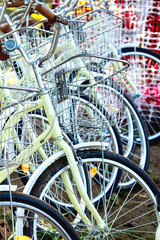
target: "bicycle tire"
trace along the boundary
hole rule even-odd
[[[160,69],[160,56],[159,54],[148,49],[136,47],[125,47],[121,49],[121,54],[123,59],[127,60],[130,64],[128,71],[128,75],[138,89],[140,93],[140,97],[132,97],[143,119],[146,124],[148,131],[148,138],[151,144],[154,144],[158,142],[160,138],[160,105],[159,101],[160,87],[159,81]]]
[[[1,192],[0,197],[0,204],[1,212],[0,210],[1,219],[4,218],[4,224],[5,228],[0,228],[0,236],[8,239],[10,235],[18,238],[16,239],[23,239],[23,237],[28,237],[31,239],[50,239],[48,238],[57,239],[64,239],[69,240],[76,239],[78,240],[79,238],[77,234],[73,228],[63,216],[57,211],[55,209],[39,199],[36,199],[35,197],[20,193],[16,192]]]
[[[92,221],[88,230],[81,220],[74,222],[73,220],[75,216],[75,212],[68,208],[68,213],[65,212],[65,215],[70,222],[75,228],[81,239],[120,239],[148,239],[152,240],[155,239],[155,234],[158,223],[160,217],[159,200],[160,193],[156,186],[145,172],[135,164],[125,157],[112,153],[105,153],[103,160],[105,164],[110,168],[116,167],[121,170],[122,174],[120,180],[122,183],[128,176],[134,178],[134,185],[127,191],[120,187],[118,189],[113,187],[113,188],[108,195],[103,195],[103,200],[96,205],[96,208],[106,223],[106,229],[99,229],[92,214],[88,213],[88,217]],[[32,194],[46,201],[50,198],[50,203],[52,203],[56,193],[57,195],[57,202],[61,200],[58,197],[58,183],[60,188],[60,195],[64,189],[60,182],[60,176],[62,172],[68,170],[69,167],[64,159],[59,159],[58,161],[53,163],[47,168],[44,171],[38,178],[31,191]],[[93,151],[81,150],[81,158],[83,155],[83,159],[80,160],[81,164],[85,163],[89,171],[93,163],[99,163],[102,167],[102,157],[98,160],[97,154],[97,150]],[[91,199],[93,199],[96,188],[91,185]],[[109,182],[103,181],[103,185]],[[57,191],[54,190],[57,186]]]

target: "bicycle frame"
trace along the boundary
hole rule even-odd
[[[85,190],[82,179],[77,166],[75,157],[73,152],[71,148],[67,142],[63,138],[60,126],[59,125],[53,105],[47,90],[45,88],[41,76],[39,72],[38,61],[30,61],[30,60],[25,52],[24,48],[19,49],[26,60],[32,66],[41,94],[35,105],[32,101],[32,111],[40,108],[44,108],[48,121],[50,126],[37,138],[32,141],[32,146],[21,151],[19,155],[14,158],[14,164],[20,162],[22,157],[24,162],[36,151],[49,139],[53,137],[60,149],[63,149],[66,156],[69,164],[79,192],[83,200],[87,206],[94,216],[100,228],[106,227],[106,225],[91,202]],[[71,200],[75,208],[80,215],[83,221],[87,224],[91,223],[90,222],[85,214],[82,210],[77,200],[75,195],[69,190],[72,185],[66,171],[62,176],[65,183],[66,189]],[[9,117],[9,121],[5,125],[4,129],[2,131],[2,139],[6,140],[4,137],[10,134],[5,135],[5,126],[6,128],[8,124],[11,129],[15,120],[14,114]],[[2,169],[0,172],[0,183],[7,177],[8,173],[6,169]],[[23,110],[26,114],[29,109],[25,109],[25,106],[20,106],[17,112],[23,113]],[[9,168],[10,175],[19,165],[13,166]],[[58,32],[60,28],[60,24],[56,24],[57,30]],[[8,90],[4,91],[4,95],[9,95]],[[18,113],[18,119],[24,116]],[[14,102],[16,101],[12,100],[14,104]],[[14,135],[14,128],[13,133]],[[58,33],[57,36],[58,38]]]

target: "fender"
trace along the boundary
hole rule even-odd
[[[63,157],[65,154],[63,150],[61,150],[59,151],[51,156],[52,157],[47,158],[36,170],[32,175],[26,185],[23,191],[23,193],[28,194],[31,192],[32,188],[39,177],[43,172],[44,171],[53,163],[57,160],[58,162],[58,158]],[[74,149],[76,150],[81,149],[91,148],[96,149],[102,149],[102,146],[104,151],[106,146],[107,148],[108,144],[109,143],[103,143],[103,144],[99,142],[85,142],[87,143],[82,143],[74,145]]]

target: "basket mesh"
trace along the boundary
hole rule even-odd
[[[0,110],[1,114],[0,121],[0,134],[1,138],[0,147],[0,164],[1,168],[14,165],[18,165],[25,162],[30,161],[26,157],[27,153],[31,153],[33,145],[32,140],[34,137],[34,133],[31,122],[27,116],[26,112],[31,112],[37,105],[35,97],[35,93],[30,92],[30,100],[23,99],[23,102],[17,101],[17,99],[12,98],[12,95],[9,89],[0,88],[1,92],[0,105]],[[12,89],[12,93],[15,91],[18,99],[18,94],[22,95],[22,90],[16,91]],[[19,157],[15,161],[15,157],[20,153]],[[33,100],[35,100],[34,102],[33,104]]]
[[[0,111],[1,115],[0,122],[0,132],[1,136],[0,151],[1,152],[0,163],[1,168],[9,166],[18,165],[25,162],[31,162],[38,166],[38,158],[32,156],[33,146],[33,141],[36,135],[37,137],[36,125],[34,120],[36,115],[37,100],[39,99],[39,89],[33,69],[31,65],[27,63],[18,50],[15,50],[8,60],[0,62],[0,89],[1,93],[0,102]],[[44,31],[42,23],[41,24],[27,28],[22,28],[17,32],[22,45],[26,51],[30,59],[33,61],[38,58],[45,55],[50,46],[51,36],[48,31]],[[41,74],[51,68],[53,64],[51,60],[47,60],[44,64],[43,68],[38,68]],[[14,40],[14,34],[11,33],[6,36],[2,36],[5,43],[9,40]],[[47,85],[51,85],[50,79],[48,79]],[[31,157],[27,158],[30,154]]]
[[[109,56],[113,53],[113,49],[117,48],[120,44],[121,38],[121,28],[122,20],[116,16],[112,15],[112,13],[98,7],[94,10],[88,5],[84,5],[77,8],[71,13],[69,14],[69,18],[73,20],[72,24],[70,24],[68,29],[63,29],[61,36],[59,39],[58,45],[56,50],[56,54],[59,58],[55,62],[56,65],[63,61],[68,59],[72,56],[79,54],[85,53],[92,54],[96,54],[102,56],[106,55]],[[90,10],[84,14],[86,9]]]
[[[60,87],[62,84],[61,92],[58,97],[58,99],[62,98],[63,94],[65,95],[64,99],[74,96],[77,94],[86,94],[93,105],[95,104],[100,106],[108,115],[104,117],[113,125],[119,121],[121,115],[116,94],[119,95],[110,89],[103,88],[103,82],[108,86],[114,82],[121,86],[125,75],[124,67],[122,63],[113,59],[118,54],[116,49],[119,47],[121,39],[121,31],[122,19],[104,9],[102,9],[98,6],[92,9],[91,5],[84,4],[78,7],[71,13],[69,14],[69,18],[74,20],[68,29],[64,28],[61,33],[61,36],[59,40],[55,56],[56,78]],[[98,125],[101,121],[101,126],[103,125],[102,120],[100,117],[94,121],[89,122],[92,117],[84,120],[82,116],[71,120],[65,118],[70,114],[65,114],[64,120],[62,116],[64,106],[60,103],[60,110],[58,108],[58,115],[61,110],[61,125],[64,126],[68,124],[65,131],[69,131],[68,128],[72,132],[75,127],[71,126],[73,122],[77,126],[83,126],[83,129],[88,126],[93,126],[93,122]],[[96,56],[103,56],[112,57],[112,60],[104,59]],[[65,107],[66,111],[70,111],[71,109],[67,107],[68,103],[66,99]],[[94,57],[87,57],[89,56],[86,54],[97,55]],[[98,91],[98,84],[102,85]],[[76,119],[78,119],[79,123],[75,123]],[[82,86],[86,84],[86,88]],[[73,103],[69,103],[73,106]],[[80,131],[80,129],[76,131]]]
[[[138,45],[142,47],[146,47],[155,51],[160,54],[159,36],[160,38],[160,4],[159,0],[151,0],[153,1],[145,0],[116,0],[110,4],[110,9],[111,9],[124,19],[123,30],[123,43],[133,43]]]
[[[55,68],[55,77],[57,89],[57,98],[58,103],[56,109],[60,124],[64,131],[72,134],[76,131],[87,131],[83,129],[98,129],[103,126],[105,120],[106,124],[114,125],[120,120],[122,111],[119,107],[118,96],[120,94],[109,87],[113,85],[113,83],[117,83],[118,86],[122,85],[122,81],[125,76],[125,72],[122,64],[118,71],[114,69],[114,64],[118,63],[114,60],[109,60],[104,58],[86,55],[82,54],[62,63]],[[79,104],[83,106],[83,98],[87,99],[85,103],[86,107],[79,107]],[[94,110],[92,116],[92,111],[89,107],[90,104]],[[44,74],[44,78],[46,77]]]
[[[107,7],[112,11],[118,16],[123,18],[124,22],[123,23],[123,28],[122,43],[124,44],[128,44],[131,46],[132,43],[138,45],[136,46],[146,47],[157,52],[158,53],[160,53],[159,37],[160,31],[160,1],[158,0],[151,0],[153,1],[145,0],[107,0],[109,1],[102,0],[103,1],[99,0],[95,1],[91,1],[96,5],[102,6],[106,6],[105,2],[109,2],[108,3]],[[89,0],[87,1],[79,1],[79,4],[86,4],[90,2]],[[85,13],[87,13],[90,9],[85,7],[84,12]]]
[[[20,101],[28,95],[30,94],[30,91],[26,91],[30,89],[38,91],[39,89],[35,76],[33,69],[31,64],[27,63],[24,57],[20,54],[19,50],[14,50],[14,52],[10,54],[10,58],[5,61],[0,61],[0,84],[7,88],[9,85],[10,89],[12,87],[21,88],[19,89],[25,88],[26,90],[21,92],[21,94],[11,90],[12,96],[15,95],[15,98]],[[46,54],[50,48],[51,42],[51,38],[53,38],[53,33],[45,30],[46,26],[46,22],[42,22],[30,27],[22,28],[15,33],[19,36],[20,43],[23,47],[26,52],[29,59],[33,62]],[[49,59],[44,63],[43,68],[39,68],[41,75],[45,71],[53,66],[53,59]],[[3,42],[7,45],[7,41],[14,40],[14,32],[3,37]],[[6,51],[5,46],[3,51]]]

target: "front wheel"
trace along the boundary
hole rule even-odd
[[[85,187],[88,195],[92,198],[92,203],[97,206],[103,199],[104,195],[108,196],[110,192],[117,186],[121,173],[116,167],[109,168],[107,164],[104,167],[102,161],[103,157],[101,149],[95,151],[83,149],[83,151],[77,151],[78,167]],[[82,205],[82,201],[79,195],[69,166],[67,160],[66,156],[59,159],[49,167],[43,171],[42,175],[37,180],[32,188],[31,195],[39,197],[44,188],[47,189],[51,189],[50,193],[52,192],[52,203],[58,210],[66,212],[66,209],[70,211],[74,211],[74,208],[69,199],[66,195],[65,186],[62,179],[61,174],[62,172],[66,171],[69,175],[72,182],[72,186],[78,200],[79,198]],[[83,162],[85,158],[91,160],[90,169],[88,169],[87,163]],[[99,159],[99,162],[96,162],[96,159]],[[103,152],[105,157],[106,153],[107,152]],[[50,197],[47,199],[51,199]]]
[[[88,174],[88,180],[90,184],[89,196],[106,224],[106,229],[100,229],[95,220],[93,215],[88,211],[86,212],[91,223],[90,226],[86,226],[74,209],[74,207],[70,208],[71,204],[66,192],[64,186],[61,176],[65,171],[69,172],[71,177],[70,168],[65,157],[63,157],[51,164],[37,179],[31,191],[32,194],[50,203],[56,203],[57,208],[61,211],[74,227],[79,234],[81,239],[133,239],[148,239],[152,240],[155,239],[155,234],[160,218],[159,212],[157,210],[157,197],[160,193],[152,181],[144,171],[128,159],[122,156],[116,154],[98,151],[99,150],[82,150],[77,152],[79,157],[78,166],[85,164]],[[134,184],[133,184],[131,189],[125,190],[121,187],[129,179],[133,179]],[[72,186],[80,203],[84,205],[76,190],[74,179],[72,182]],[[114,176],[116,168],[122,174]],[[118,180],[120,182],[119,187],[116,188]],[[62,209],[62,203],[67,205]]]

